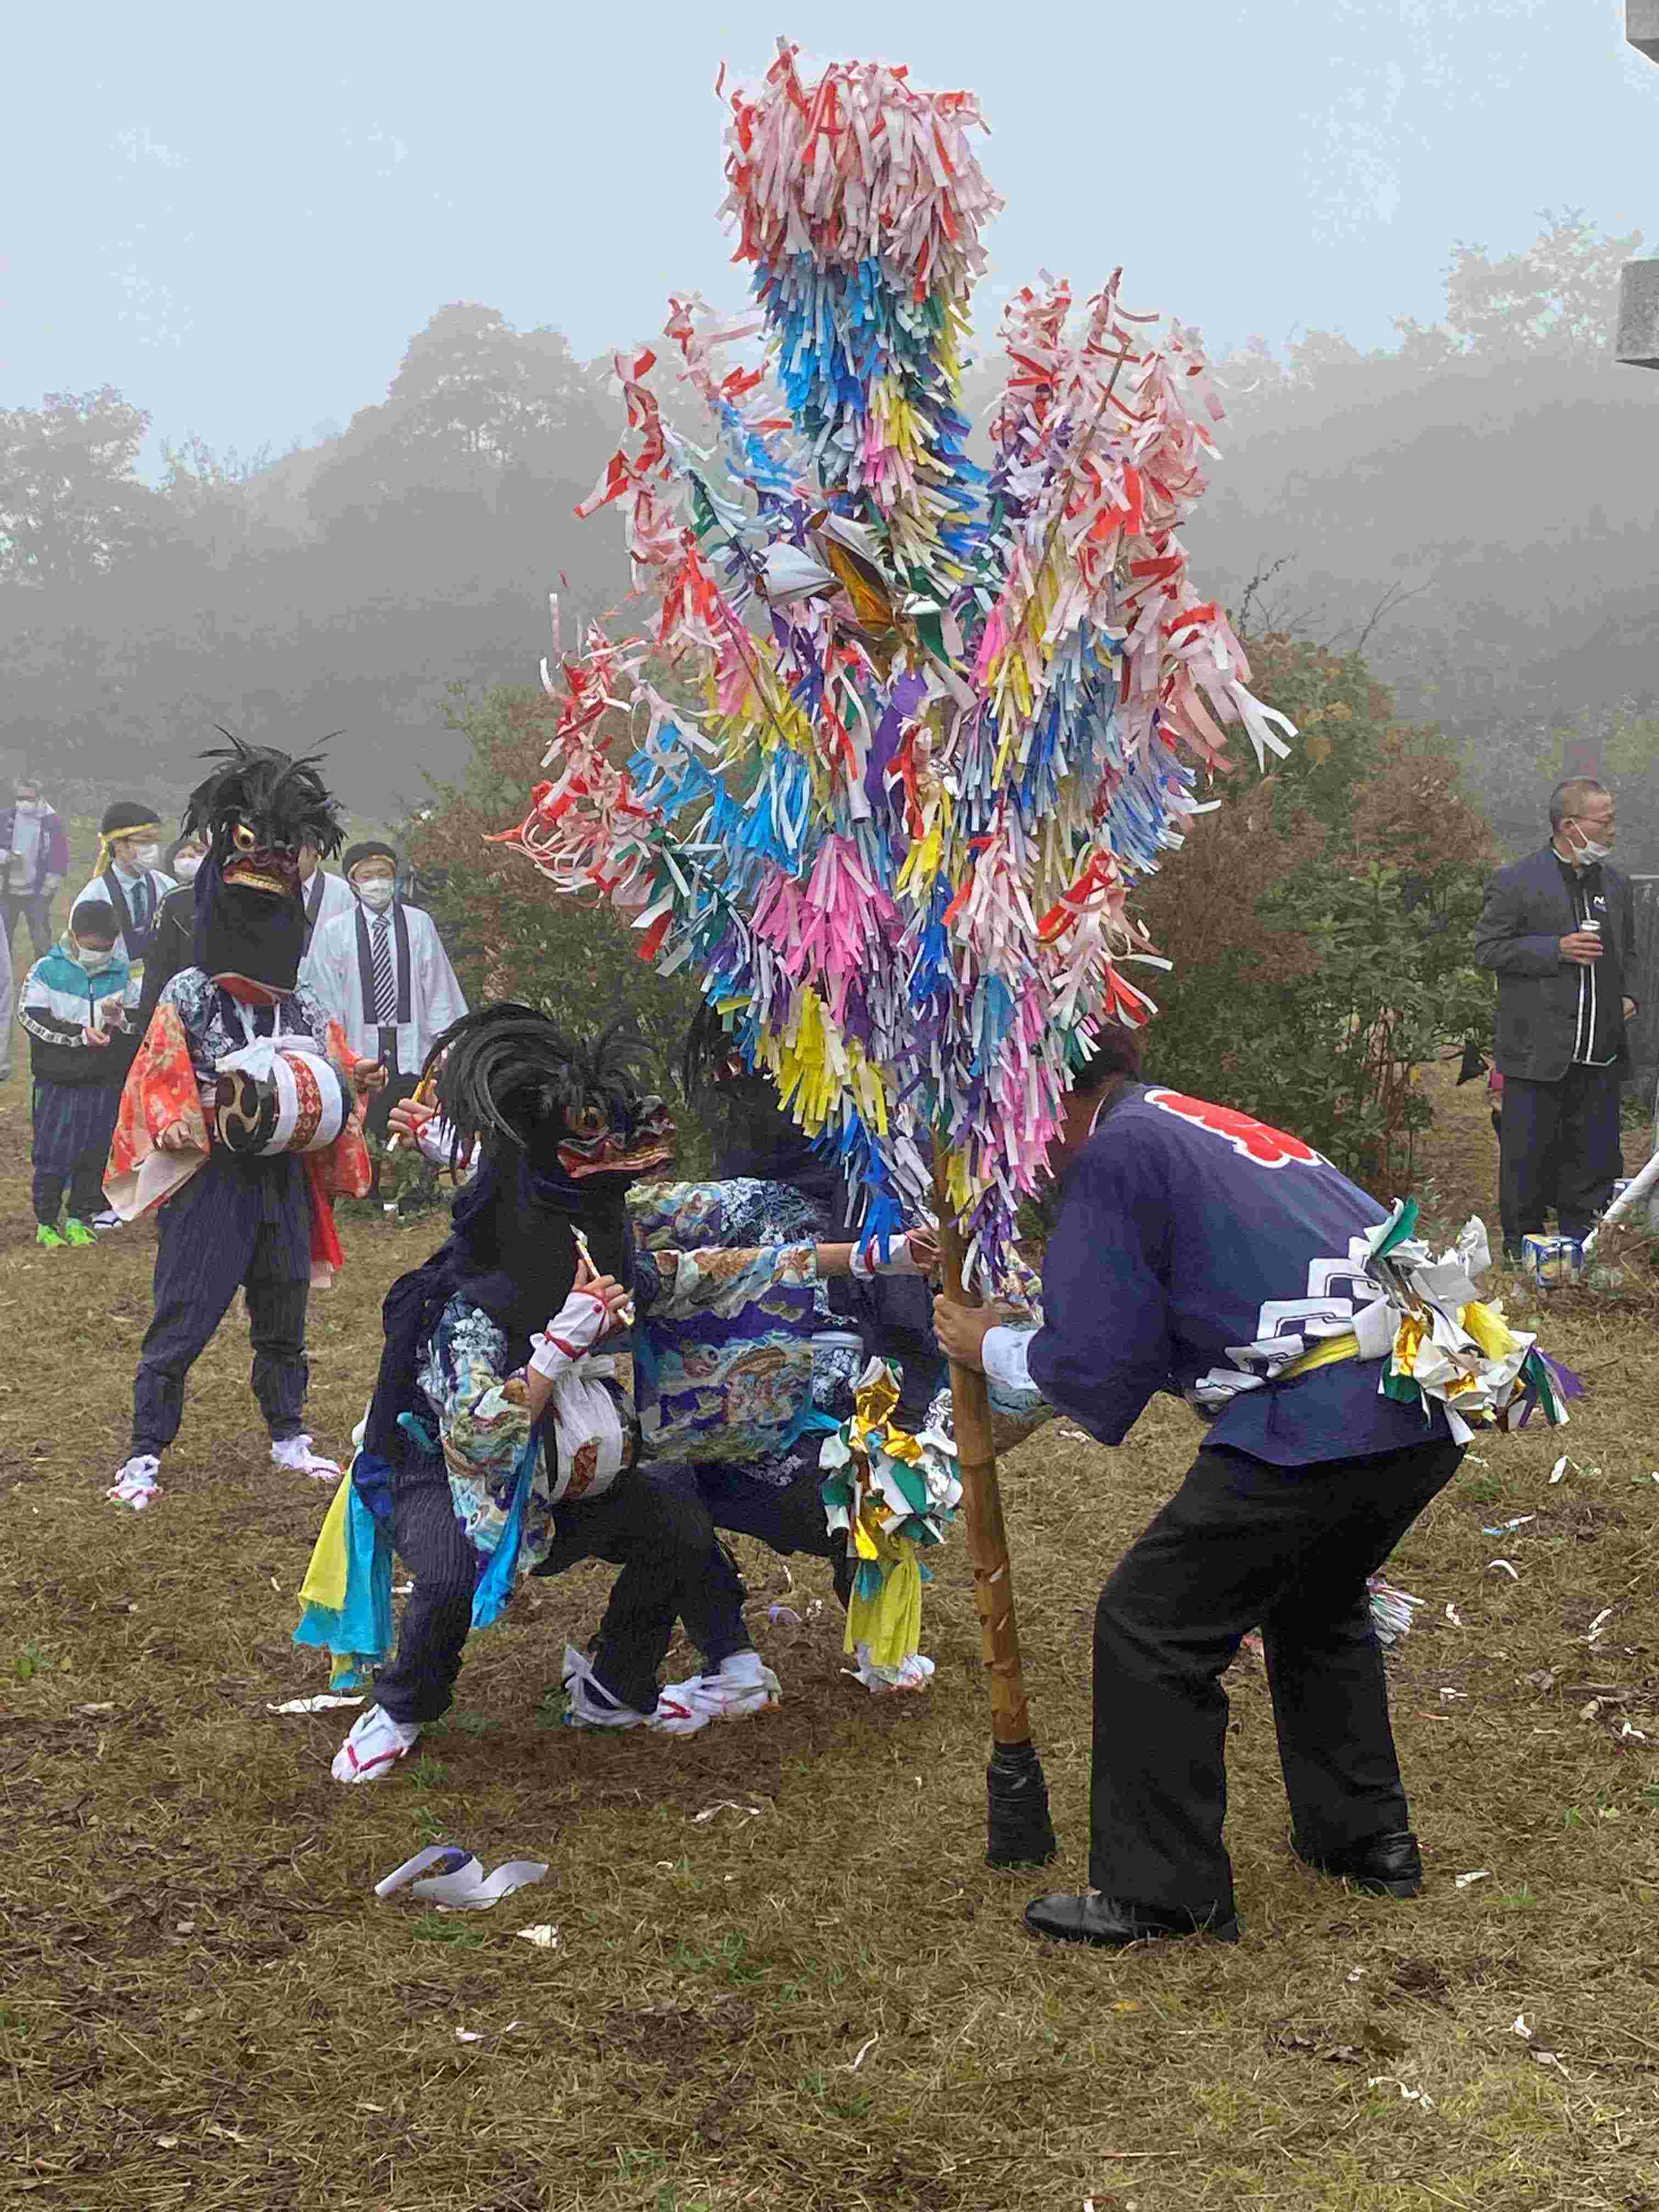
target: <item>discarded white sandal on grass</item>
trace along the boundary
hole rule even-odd
[[[376,1704],[357,1719],[331,1764],[331,1773],[335,1781],[349,1785],[383,1780],[416,1743],[422,1730],[419,1723],[398,1723]]]
[[[317,1480],[337,1480],[343,1472],[339,1463],[313,1452],[310,1435],[303,1434],[295,1437],[271,1441],[271,1459],[274,1466],[285,1471],[300,1473]]]
[[[936,1668],[933,1661],[919,1653],[911,1654],[896,1666],[878,1666],[872,1660],[868,1644],[860,1641],[857,1645],[855,1678],[873,1695],[926,1692],[930,1686]]]
[[[106,1500],[125,1504],[135,1511],[143,1511],[162,1492],[158,1480],[159,1460],[152,1455],[134,1455],[119,1469],[114,1484],[106,1492]]]
[[[659,1698],[658,1715],[662,1717],[665,1707],[675,1712],[684,1711],[711,1720],[745,1717],[777,1707],[781,1697],[781,1680],[753,1650],[729,1655],[717,1672],[696,1677],[664,1689]],[[669,1727],[669,1732],[684,1732]]]
[[[567,1644],[564,1654],[562,1682],[566,1696],[563,1725],[582,1729],[628,1729],[645,1726],[663,1733],[688,1735],[707,1726],[710,1715],[696,1711],[688,1705],[677,1702],[669,1692],[659,1696],[655,1709],[649,1714],[622,1703],[601,1683],[587,1655]]]

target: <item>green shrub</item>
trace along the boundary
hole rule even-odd
[[[1249,791],[1235,785],[1223,810],[1198,822],[1185,848],[1167,862],[1140,902],[1159,950],[1176,962],[1146,1043],[1148,1073],[1160,1082],[1220,1099],[1299,1134],[1381,1196],[1405,1192],[1413,1175],[1417,1140],[1432,1117],[1419,1079],[1423,1064],[1490,1032],[1492,980],[1469,965],[1468,945],[1495,848],[1436,734],[1395,723],[1391,696],[1352,655],[1340,657],[1303,640],[1271,636],[1250,642],[1255,688],[1300,726],[1291,760]]]

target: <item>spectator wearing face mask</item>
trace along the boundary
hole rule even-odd
[[[155,809],[142,801],[118,800],[107,808],[102,818],[97,870],[80,897],[102,900],[114,909],[118,928],[114,951],[135,968],[147,957],[149,939],[163,897],[176,886],[173,877],[161,870],[161,825]]]
[[[440,1035],[468,1011],[462,993],[429,915],[396,896],[397,855],[391,845],[373,840],[348,848],[342,862],[353,901],[351,908],[319,925],[312,939],[306,978],[328,1011],[342,1023],[353,1052],[384,1068],[388,1082],[369,1105],[365,1127],[383,1142],[391,1107],[414,1094],[428,1054]]]
[[[1500,1207],[1506,1256],[1520,1261],[1525,1236],[1544,1232],[1552,1204],[1563,1237],[1583,1238],[1607,1203],[1621,1170],[1620,1089],[1632,1071],[1626,1029],[1638,1003],[1626,988],[1636,965],[1633,895],[1629,879],[1608,865],[1615,837],[1615,795],[1594,779],[1574,776],[1558,784],[1549,798],[1550,842],[1539,851],[1499,871],[1488,884],[1474,944],[1474,960],[1498,975],[1493,1058],[1503,1079],[1500,1144]]]
[[[312,848],[301,846],[298,854],[301,896],[306,916],[301,978],[308,980],[307,962],[318,931],[341,914],[351,915],[356,910],[352,890],[343,876],[331,872],[321,866],[319,854]]]
[[[70,858],[68,831],[61,817],[43,799],[38,781],[25,775],[15,779],[12,803],[0,811],[0,917],[8,951],[14,941],[19,916],[27,919],[32,951],[38,959],[53,949],[50,906],[68,871]]]
[[[117,948],[119,923],[110,902],[100,898],[77,901],[63,941],[33,964],[23,986],[18,1015],[30,1037],[33,1087],[33,1195],[39,1245],[50,1249],[94,1243],[93,1223],[104,1208],[102,1178],[131,1052],[124,1048],[138,987],[129,963]],[[67,1189],[69,1212],[59,1226]]]
[[[174,880],[174,888],[164,895],[151,926],[143,964],[143,986],[135,1029],[143,1036],[162,990],[173,975],[193,964],[194,879],[205,852],[199,838],[186,836],[168,848],[162,861],[163,872]]]

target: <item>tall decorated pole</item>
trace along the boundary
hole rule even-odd
[[[1126,903],[1133,882],[1176,845],[1239,726],[1261,763],[1293,732],[1248,690],[1249,666],[1219,606],[1193,587],[1177,531],[1200,493],[1218,406],[1193,336],[1121,311],[1115,276],[1074,323],[1064,284],[1022,290],[1003,317],[1007,380],[991,418],[992,468],[971,464],[958,390],[982,227],[999,208],[972,150],[982,119],[970,94],[922,92],[884,64],[834,64],[809,83],[784,44],[763,86],[731,94],[726,209],[761,313],[722,328],[696,300],[675,300],[665,335],[711,427],[696,444],[662,415],[650,349],[617,359],[628,432],[583,513],[620,505],[637,592],[656,612],[645,633],[615,640],[596,628],[543,671],[557,728],[527,815],[507,836],[562,893],[604,896],[639,931],[641,957],[693,974],[745,1066],[769,1074],[785,1106],[865,1194],[864,1234],[882,1248],[902,1224],[938,1211],[951,1288],[982,1297],[1010,1280],[1018,1205],[1040,1185],[1071,1079],[1107,1020],[1140,1024],[1155,1009],[1123,970],[1156,957]],[[953,1372],[955,1439],[994,1711],[990,1856],[1004,1864],[1050,1856],[1054,1842],[1026,1716],[1012,1579],[983,1377]],[[852,1433],[893,1509],[882,1526],[923,1540],[943,1526],[911,1443],[880,1425],[878,1394]]]

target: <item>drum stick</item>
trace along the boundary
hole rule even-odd
[[[422,1076],[411,1097],[410,1104],[428,1104],[432,1102],[433,1088],[430,1078]],[[386,1149],[388,1157],[397,1152],[402,1140],[403,1133],[399,1131],[391,1133]]]
[[[591,1274],[597,1277],[600,1272],[594,1262],[586,1235],[580,1226],[573,1226],[574,1237],[580,1258]],[[635,1302],[630,1297],[617,1308],[617,1317],[623,1327],[633,1328],[635,1319]]]

